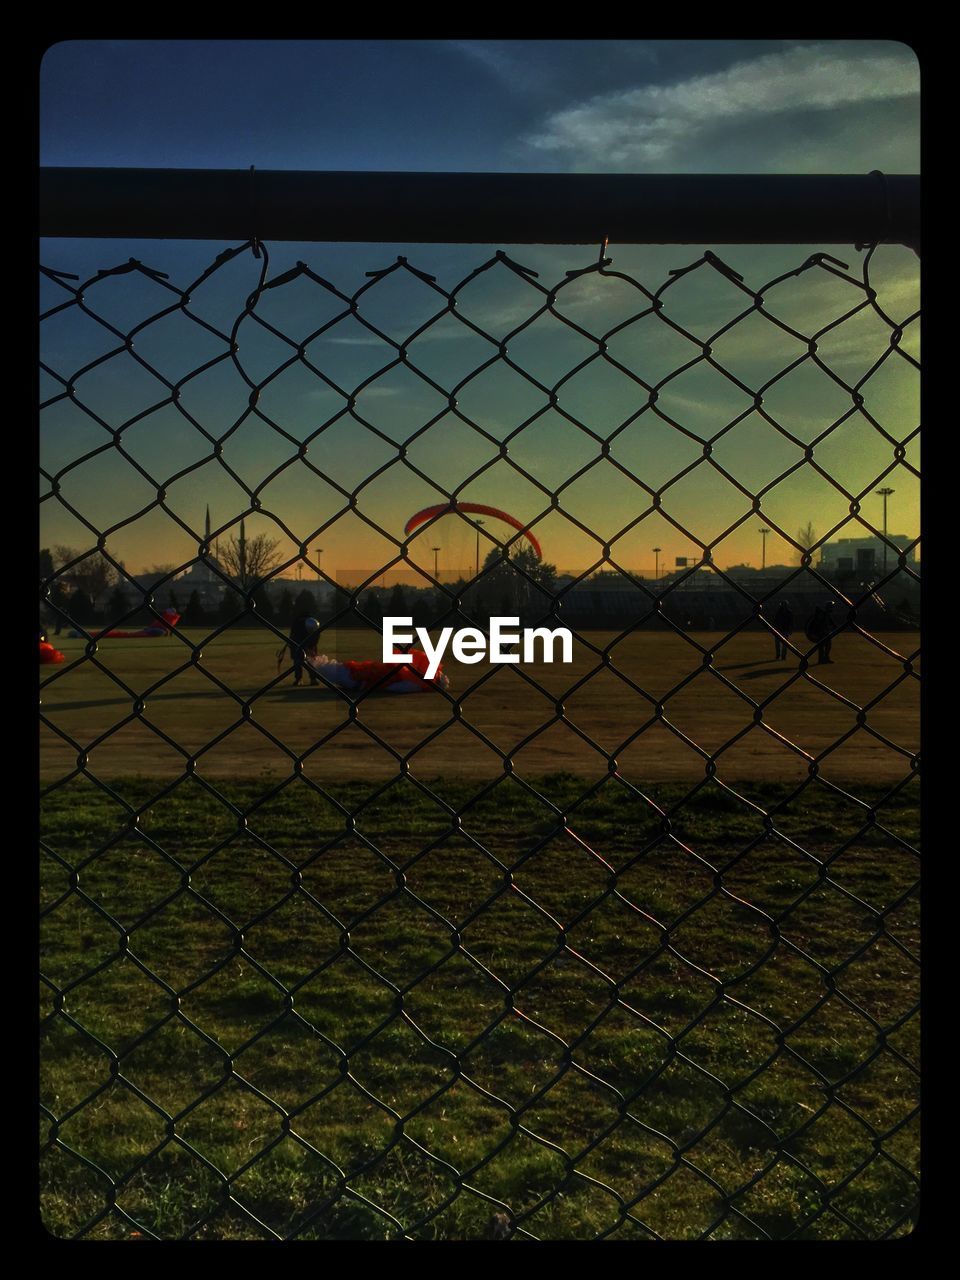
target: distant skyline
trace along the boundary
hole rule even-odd
[[[41,67],[41,162],[45,164],[416,170],[711,172],[917,172],[919,165],[919,69],[910,48],[888,41],[157,41],[67,41],[48,50]],[[311,361],[347,394],[383,370],[357,397],[361,421],[338,415],[346,400],[301,363],[265,385],[257,405],[290,439],[249,409],[249,389],[229,360],[184,383],[178,403],[223,444],[223,458],[251,488],[277,473],[258,496],[299,538],[323,543],[325,569],[379,565],[394,552],[352,512],[314,538],[350,492],[436,414],[436,425],[409,445],[408,459],[447,493],[492,459],[493,465],[459,495],[535,518],[550,502],[496,454],[501,440],[539,413],[510,443],[510,457],[604,539],[642,513],[650,498],[629,476],[654,490],[701,457],[693,472],[665,490],[662,505],[614,545],[615,559],[634,569],[699,552],[668,517],[709,541],[746,513],[748,519],[716,549],[720,565],[760,561],[759,523],[780,525],[792,536],[811,520],[821,536],[849,513],[847,502],[806,463],[764,496],[761,514],[703,459],[700,444],[749,407],[750,398],[702,362],[663,388],[656,406],[685,429],[672,428],[649,409],[630,423],[646,393],[607,361],[593,361],[568,382],[563,376],[590,353],[591,344],[547,315],[510,342],[510,356],[558,395],[558,409],[503,364],[461,387],[457,406],[492,436],[491,444],[457,419],[423,378],[389,365],[396,352],[348,316],[310,347]],[[40,456],[66,499],[98,530],[109,530],[148,507],[163,484],[171,511],[199,535],[207,501],[217,522],[240,518],[250,499],[218,462],[191,469],[211,448],[170,402],[167,388],[122,352],[77,380],[77,404],[61,399],[43,412]],[[500,247],[552,285],[596,259],[596,247],[270,244],[270,280],[302,260],[349,296],[401,252],[447,290]],[[850,396],[807,361],[765,395],[765,407],[802,441],[798,450],[753,414],[715,442],[711,458],[753,493],[802,459],[802,446],[851,406]],[[887,471],[894,449],[856,412],[816,449],[816,463],[864,499],[863,514],[879,529],[881,500],[868,494],[881,483],[891,486],[890,533],[919,532],[919,493],[907,467]],[[213,242],[48,240],[41,246],[43,264],[86,278],[135,256],[185,289],[223,247]],[[805,354],[803,345],[754,314],[716,341],[716,357],[750,389]],[[819,330],[861,300],[853,286],[819,268],[764,295],[766,308],[805,335]],[[137,338],[136,352],[174,383],[226,350],[224,342],[178,315],[149,325]],[[118,343],[75,307],[43,323],[42,356],[54,372],[41,393],[55,399],[65,379]],[[410,348],[418,369],[447,392],[496,350],[445,315]],[[558,293],[558,310],[598,339],[648,303],[634,285],[588,275]],[[193,558],[197,543],[156,508],[110,533],[107,544],[134,571]],[[610,355],[651,386],[698,352],[650,316],[609,338]],[[667,291],[667,312],[703,341],[749,302],[709,268]],[[459,308],[496,336],[520,324],[540,304],[540,296],[500,269],[467,288]],[[392,277],[363,296],[361,314],[398,342],[444,304],[410,276]],[[866,407],[896,440],[906,440],[919,421],[917,375],[899,358],[890,360],[865,386]],[[396,538],[410,512],[443,494],[400,464],[362,490],[357,507]],[[853,386],[883,350],[886,330],[869,308],[823,335],[820,352],[832,370]],[[124,332],[172,301],[155,282],[128,273],[90,285],[84,303]],[[257,311],[299,343],[343,305],[316,287],[297,282],[263,294]],[[256,282],[260,265],[248,252],[197,290],[191,309],[226,334]],[[900,323],[918,307],[918,263],[910,250],[879,250],[871,280],[891,318]],[[654,291],[704,246],[612,246],[613,266]],[[753,289],[827,246],[714,246]],[[565,569],[587,566],[598,546],[554,512],[536,527],[547,559]],[[292,350],[247,320],[239,331],[241,367],[260,383]],[[54,497],[41,506],[41,543],[89,546],[94,535]],[[566,479],[599,455],[600,445],[562,417],[564,410],[591,429],[628,476],[604,459],[568,489]],[[306,454],[326,479],[286,460],[321,426]],[[123,431],[122,444],[148,481],[118,452],[98,421]],[[248,532],[282,535],[266,515],[248,517]],[[774,532],[767,540],[767,564],[791,558]],[[857,277],[860,254],[845,246],[835,251]],[[44,281],[43,307],[66,299],[61,289]],[[902,348],[917,355],[916,323],[906,329]],[[852,520],[836,536],[866,532]],[[77,469],[70,461],[100,451]]]

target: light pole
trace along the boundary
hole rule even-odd
[[[878,495],[883,497],[883,535],[884,539],[883,554],[883,572],[886,576],[887,566],[887,498],[895,492],[894,488],[884,487],[875,491]]]
[[[475,576],[479,578],[480,558],[480,528],[486,523],[482,520],[478,519],[475,523],[477,531],[476,536],[476,569]]]
[[[766,536],[771,532],[769,528],[762,527],[759,529],[762,539],[762,569],[765,569],[765,558]]]
[[[320,560],[323,550],[320,546],[315,548],[316,562],[316,570],[318,577],[318,590],[319,598],[322,599],[322,594],[319,592],[322,585],[322,580]]]
[[[659,581],[659,555],[662,549],[662,548],[658,546],[651,549],[655,552],[655,580]]]
[[[442,547],[436,546],[431,548],[434,554],[435,566],[435,570],[434,574],[435,580],[439,580],[438,561],[438,555]]]

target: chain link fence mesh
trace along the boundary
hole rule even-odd
[[[917,313],[896,321],[870,279],[878,247],[857,246],[858,267],[822,251],[756,285],[708,250],[652,288],[605,256],[553,283],[499,251],[450,288],[403,256],[349,293],[302,261],[271,279],[269,247],[254,240],[223,252],[186,288],[134,258],[84,280],[44,267],[42,326],[42,527],[65,545],[41,567],[41,618],[67,660],[42,669],[41,1161],[44,1222],[56,1235],[91,1238],[881,1238],[910,1230],[918,1185],[918,799],[919,577],[915,540],[890,540],[874,493],[918,478],[917,429],[899,430],[869,395],[885,378],[914,376]],[[289,631],[264,584],[303,590],[303,567],[320,600],[321,649],[378,653],[386,577],[430,588],[430,627],[485,624],[482,589],[510,578],[523,622],[575,630],[576,668],[465,668],[421,700],[301,688],[294,709],[289,663],[272,664]],[[424,506],[517,486],[524,525],[549,548],[561,524],[577,533],[579,569],[546,579],[515,539],[476,530],[476,565],[457,575],[437,568],[440,520],[468,522],[454,511],[407,539],[384,497],[414,483]],[[772,612],[787,591],[799,614],[826,597],[836,602],[831,637],[786,636],[783,668],[749,685],[774,642]],[[724,541],[759,523],[796,561],[771,577],[719,567]],[[798,475],[817,478],[819,533],[805,543],[776,514],[776,489]],[[310,548],[345,526],[380,562],[352,576],[327,574]],[[129,554],[143,561],[169,528],[190,551],[145,583],[113,549],[140,527],[150,532]],[[833,538],[880,538],[883,563],[841,577],[817,559]],[[723,285],[730,309],[716,326],[680,319],[670,300],[700,282]],[[687,450],[656,477],[620,447],[639,426]],[[639,572],[636,548],[657,521],[688,553],[673,571]],[[216,316],[196,298],[251,253],[260,278],[241,306],[231,283]],[[712,427],[700,431],[672,395],[692,374],[713,379]],[[810,401],[811,428],[775,406],[791,377],[814,377],[833,399]],[[790,322],[787,300],[813,281],[845,298],[813,323]],[[483,324],[470,288],[493,277],[508,284],[521,309]],[[769,453],[768,475],[723,461],[724,441],[744,425]],[[257,567],[228,561],[243,519],[281,550]],[[757,347],[770,334],[774,358],[764,377],[749,377],[725,351],[732,336]],[[417,288],[423,316],[399,333],[377,297],[407,285]],[[184,609],[182,574],[200,570],[217,603],[199,625]],[[582,289],[620,291],[615,324],[564,303]],[[504,379],[509,427],[470,407],[472,389]],[[107,629],[162,626],[170,602],[185,615],[168,635],[123,647]],[[575,391],[583,373],[617,377],[610,417]],[[857,324],[870,323],[874,349],[852,378],[839,353]],[[120,278],[142,285],[140,314],[100,301]],[[735,498],[695,507],[676,499],[692,476]],[[625,342],[662,335],[661,370],[624,354]],[[863,680],[822,675],[831,642]],[[867,456],[865,432],[882,463],[851,483],[848,457]],[[569,362],[560,375],[526,339],[539,333]],[[440,339],[475,355],[430,362],[424,340]],[[522,444],[548,414],[553,436],[527,457]],[[226,369],[245,398],[239,411],[215,380]],[[377,411],[397,393],[403,429]],[[584,481],[599,495],[586,509],[574,499]],[[445,463],[437,425],[457,441]],[[221,513],[202,530],[204,500]]]

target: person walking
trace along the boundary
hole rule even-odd
[[[789,601],[784,599],[780,601],[773,620],[774,635],[776,650],[775,656],[777,660],[787,658],[787,641],[794,627],[794,618],[789,605]]]

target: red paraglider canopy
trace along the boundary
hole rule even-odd
[[[156,638],[168,635],[180,620],[181,615],[174,609],[167,607],[156,623],[135,631],[112,629],[102,634],[98,639],[113,638]]]
[[[538,558],[542,561],[542,552],[539,542],[530,530],[516,518],[505,511],[491,506],[469,502],[449,502],[426,508],[412,516],[407,522],[404,528],[404,535],[408,536],[423,524],[435,517],[456,512],[485,515],[501,520],[524,535]]]
[[[61,664],[64,660],[64,654],[47,641],[41,640],[39,643],[39,664]]]

